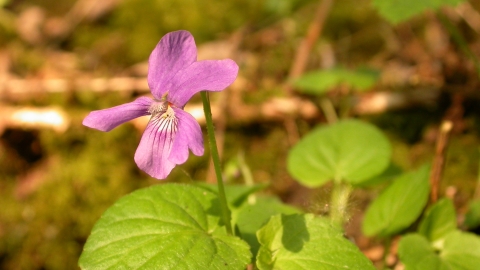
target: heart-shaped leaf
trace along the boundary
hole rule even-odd
[[[361,188],[365,188],[378,187],[382,185],[386,185],[390,183],[391,181],[399,176],[403,173],[403,170],[397,165],[393,163],[390,163],[389,165],[382,173],[371,178],[358,184],[357,187]]]
[[[224,228],[219,225],[219,210],[217,196],[213,193],[197,187],[177,184],[163,184],[136,191],[122,198],[109,208],[95,225],[80,257],[79,264],[82,269],[244,269],[249,262],[251,256],[248,245],[237,237],[227,235]]]
[[[323,126],[315,129],[308,134],[298,143],[293,148],[290,152],[288,158],[288,170],[298,181],[305,185],[312,187],[318,187],[333,179],[344,181],[354,184],[359,184],[379,174],[386,169],[390,162],[391,149],[390,144],[386,137],[374,126],[368,123],[357,120],[344,120],[329,126]]]
[[[468,211],[465,215],[465,219],[464,223],[467,228],[472,229],[480,226],[480,200],[476,199],[478,200],[471,201],[469,204]]]
[[[363,269],[361,270],[375,269],[370,261],[362,254],[358,248],[344,237],[341,231],[332,226],[330,220],[320,217],[316,217],[312,214],[303,214],[283,215],[273,216],[268,223],[256,233],[261,245],[257,257],[257,266],[260,270],[281,269],[285,270],[320,269],[324,270],[353,269]]]
[[[427,10],[435,10],[443,6],[447,5],[454,6],[466,0],[430,0],[426,1],[410,0],[374,0],[373,4],[378,10],[380,14],[392,23],[398,23],[406,20]]]
[[[443,244],[439,249],[434,248],[425,237],[419,234],[410,234],[403,237],[400,241],[398,251],[400,259],[405,266],[407,270],[477,270],[480,264],[480,237],[473,234],[455,230],[447,235]]]
[[[438,256],[426,238],[419,234],[409,234],[402,237],[399,243],[398,252],[401,262],[405,265],[405,269],[416,270],[451,270]]]
[[[445,239],[442,250],[440,254],[440,257],[451,266],[451,269],[471,270],[475,270],[479,269],[480,263],[480,239],[477,235],[470,233],[466,233],[458,230],[449,234]]]
[[[457,228],[455,209],[453,204],[451,200],[445,198],[440,200],[431,207],[427,212],[425,216],[422,220],[420,224],[418,232],[426,237],[432,243],[443,239],[450,233],[456,230]],[[437,245],[441,246],[443,243],[438,243]]]
[[[287,214],[300,213],[300,210],[285,204],[275,197],[257,196],[254,202],[245,204],[241,208],[232,210],[232,215],[234,219],[242,238],[251,246],[253,256],[256,255],[260,245],[257,239],[256,234],[257,231],[266,224],[271,217],[277,214]]]
[[[379,72],[371,69],[362,68],[355,70],[351,70],[339,67],[331,69],[314,71],[302,76],[293,82],[293,85],[303,92],[313,94],[321,94],[330,90],[343,84],[355,90],[362,91],[370,89],[378,80],[379,76]]]
[[[262,183],[261,184],[257,184],[249,186],[243,185],[225,185],[224,189],[225,189],[226,196],[229,204],[234,207],[239,207],[247,200],[248,196],[266,188],[268,184]],[[197,183],[196,185],[200,187],[216,193],[218,192],[218,188],[217,184]]]
[[[429,184],[428,180],[429,172],[429,166],[424,166],[416,171],[406,173],[398,178],[374,201],[370,205],[365,214],[363,225],[363,231],[365,235],[370,236],[376,235],[381,236],[388,236],[394,234],[411,225],[420,215],[427,202],[429,193]]]

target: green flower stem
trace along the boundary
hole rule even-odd
[[[220,160],[216,143],[211,110],[209,100],[208,93],[204,91],[201,91],[201,95],[203,103],[205,117],[210,150],[215,170],[216,177],[217,179],[219,200],[222,214],[222,219],[227,229],[227,234],[233,235],[231,221],[231,213],[228,207],[223,182],[221,168]]]
[[[338,116],[332,101],[330,98],[326,97],[325,97],[320,100],[320,106],[329,124],[332,124],[338,121]]]
[[[352,188],[350,184],[345,183],[341,181],[334,181],[330,204],[330,218],[333,224],[339,228],[343,228],[344,222],[349,219],[348,207],[348,203],[350,195]]]

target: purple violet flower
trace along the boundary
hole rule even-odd
[[[177,31],[166,34],[159,42],[149,57],[148,84],[154,99],[146,97],[140,97],[132,102],[106,109],[90,112],[82,122],[85,126],[103,131],[109,131],[121,124],[140,116],[151,115],[150,120],[143,134],[134,158],[139,168],[157,179],[165,179],[174,167],[185,162],[189,155],[188,148],[197,156],[203,155],[204,151],[203,138],[201,128],[193,116],[183,110],[186,103],[193,95],[202,90],[213,91],[220,91],[231,85],[237,76],[239,66],[231,59],[197,61],[197,51],[193,36],[187,31]]]

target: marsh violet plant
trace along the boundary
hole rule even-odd
[[[267,186],[255,183],[246,163],[239,158],[238,168],[248,185],[224,185],[224,174],[216,145],[213,123],[207,91],[220,91],[232,83],[237,76],[238,66],[232,60],[210,61],[197,61],[195,42],[188,31],[178,31],[164,35],[149,58],[148,83],[154,98],[141,97],[132,102],[109,109],[91,112],[83,121],[86,126],[104,131],[108,131],[133,118],[145,115],[152,115],[134,157],[138,166],[152,176],[161,179],[166,178],[175,165],[185,162],[189,154],[201,155],[204,151],[202,132],[198,123],[183,109],[186,103],[195,93],[201,92],[211,156],[218,186],[205,183],[185,184],[167,183],[137,190],[123,197],[103,213],[95,225],[83,248],[79,263],[81,269],[255,269],[263,270],[280,269],[288,270],[309,269],[351,269],[376,270],[374,264],[344,234],[344,226],[349,223],[352,213],[350,196],[357,189],[379,185],[384,188],[364,212],[362,227],[363,235],[383,241],[383,261],[375,262],[381,269],[392,268],[402,264],[407,269],[461,269],[476,270],[480,264],[480,237],[458,228],[454,202],[448,199],[429,199],[429,193],[438,194],[438,186],[431,185],[430,177],[435,170],[426,165],[414,171],[404,171],[395,165],[392,159],[392,147],[387,136],[376,126],[362,120],[349,118],[350,104],[342,101],[336,108],[328,93],[341,86],[356,91],[369,91],[378,79],[377,75],[360,70],[352,71],[339,68],[306,74],[293,83],[297,90],[318,96],[329,124],[320,124],[302,137],[289,151],[286,162],[288,172],[301,185],[312,188],[320,188],[328,184],[331,189],[330,201],[324,206],[317,207],[318,202],[309,203],[312,214],[284,203],[274,196],[256,193]],[[374,1],[381,14],[393,10],[391,21],[402,19],[394,6],[379,4],[387,1]],[[398,239],[398,261],[393,265],[388,261],[392,239]],[[349,91],[340,100],[350,100],[355,92]],[[333,77],[337,78],[333,84],[326,85]],[[462,0],[444,0],[453,3]]]
[[[91,112],[83,121],[83,125],[102,131],[109,131],[121,124],[140,116],[151,115],[150,120],[143,134],[134,158],[138,167],[153,177],[160,179],[165,179],[174,167],[185,162],[189,154],[189,149],[197,156],[203,155],[204,151],[203,138],[200,126],[192,116],[183,110],[184,106],[193,95],[202,90],[211,91],[220,91],[231,85],[237,76],[239,66],[231,59],[197,61],[197,51],[193,36],[187,31],[177,31],[166,34],[159,42],[149,57],[148,84],[154,99],[147,97],[141,97],[129,103],[106,109]]]
[[[211,111],[207,91],[220,91],[232,83],[237,76],[238,66],[232,60],[196,61],[196,47],[192,36],[187,31],[176,31],[163,37],[150,56],[148,78],[153,98],[141,97],[132,102],[108,109],[91,112],[84,120],[85,125],[105,132],[133,118],[145,115],[152,115],[135,154],[135,160],[139,167],[155,178],[164,179],[176,165],[186,161],[190,150],[198,156],[204,153],[202,130],[193,117],[183,110],[186,102],[196,93],[201,91],[210,150],[217,180],[217,186],[206,184],[189,185],[170,183],[143,188],[121,198],[102,215],[95,225],[83,248],[79,263],[81,269],[284,269],[351,269],[374,270],[374,266],[358,247],[344,237],[343,228],[349,219],[349,196],[356,187],[366,186],[391,176],[391,172],[385,175],[391,163],[391,146],[386,136],[372,124],[357,119],[341,119],[329,125],[320,125],[304,136],[288,153],[287,170],[299,183],[315,189],[331,182],[333,187],[329,207],[328,218],[309,213],[288,205],[271,196],[253,194],[266,186],[262,185],[224,185],[220,160],[216,146]],[[424,254],[437,260],[435,265],[452,265],[458,261],[466,262],[464,269],[477,269],[480,253],[474,250],[473,258],[470,251],[453,256],[447,256],[459,246],[480,246],[480,238],[457,230],[453,204],[446,200],[433,206],[421,223],[418,233],[410,234],[399,243],[399,255],[405,265],[416,266],[419,262],[417,254]],[[409,227],[419,218],[428,201],[429,181],[429,169],[426,165],[415,172],[398,173],[390,186],[382,193],[366,212],[362,229],[365,235],[385,238],[388,253],[388,239]],[[434,252],[439,240],[445,243],[439,255]],[[442,213],[448,213],[449,218],[446,223]],[[416,252],[410,252],[412,245]]]
[[[203,154],[204,150],[201,128],[193,117],[183,110],[186,102],[200,90],[204,108],[210,150],[217,180],[217,186],[185,185],[171,183],[138,190],[122,198],[106,211],[94,227],[84,247],[79,263],[81,269],[244,269],[252,262],[260,269],[299,269],[296,261],[309,262],[301,269],[319,269],[327,264],[331,270],[354,266],[358,269],[373,269],[372,263],[325,218],[319,218],[312,214],[304,214],[298,209],[285,205],[274,198],[257,198],[252,206],[246,200],[263,186],[224,186],[219,158],[213,128],[213,123],[207,91],[221,91],[235,80],[238,70],[237,64],[231,60],[217,60],[197,61],[194,39],[186,30],[166,34],[160,41],[149,58],[148,82],[154,98],[141,97],[132,102],[108,109],[91,112],[83,121],[84,125],[103,131],[108,131],[129,120],[144,115],[152,115],[135,154],[135,161],[140,168],[152,176],[161,179],[166,178],[175,165],[186,161],[190,150],[197,155]],[[325,247],[325,240],[330,243]],[[282,239],[293,239],[286,242]]]

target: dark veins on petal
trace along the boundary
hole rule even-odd
[[[173,143],[174,136],[178,129],[178,119],[171,115],[165,116],[167,112],[163,114],[159,114],[152,116],[151,121],[153,126],[157,127],[157,132],[152,133],[155,137],[153,141],[155,146],[155,140],[161,140],[164,135],[162,150],[166,147],[170,148]],[[159,133],[160,135],[159,137],[154,135]]]

